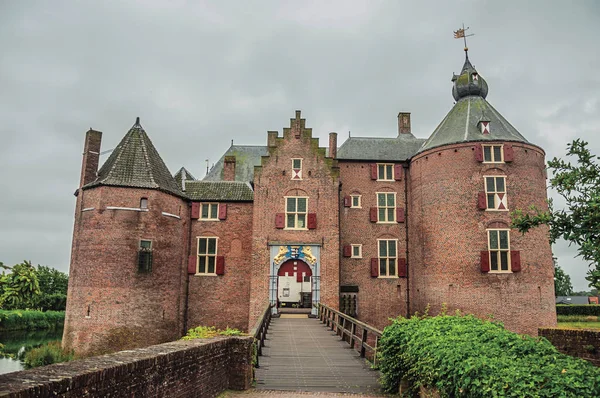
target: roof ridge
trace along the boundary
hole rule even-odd
[[[146,163],[146,165],[150,172],[149,171],[149,176],[151,180],[152,184],[158,186],[154,176],[154,171],[150,162],[150,160],[148,154],[148,149],[146,145],[146,138],[148,138],[146,133],[144,129],[143,129],[140,124],[138,128],[140,134],[142,149]],[[132,129],[136,127],[134,125],[134,127]]]

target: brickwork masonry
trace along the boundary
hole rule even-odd
[[[582,358],[591,362],[596,366],[600,366],[600,331],[596,330],[580,330],[566,329],[544,328],[540,328],[538,332],[539,336],[545,337],[562,353],[576,357]]]
[[[187,341],[178,341],[132,350],[43,367],[31,370],[11,373],[0,376],[0,396],[5,397],[133,397],[215,397],[226,389],[243,390],[250,388],[252,380],[252,337],[221,337],[212,339],[202,339]]]

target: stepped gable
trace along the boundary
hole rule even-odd
[[[135,123],[114,150],[98,172],[97,179],[82,188],[86,189],[101,185],[158,189],[181,197],[185,196],[141,125],[138,117]]]
[[[184,191],[185,191],[185,181],[191,180],[192,181],[196,180],[196,179],[185,167],[181,167],[178,172],[174,175],[174,178],[178,186]]]
[[[337,155],[337,159],[352,160],[400,161],[404,161],[416,154],[426,139],[415,138],[412,134],[401,134],[397,137],[393,138],[357,137],[351,137],[346,140],[338,150]]]
[[[466,52],[466,58],[460,75],[453,75],[452,81],[453,85],[452,94],[456,102],[454,106],[419,150],[418,153],[444,145],[466,142],[499,141],[528,142],[486,99],[489,90],[487,82],[483,79],[472,65]],[[479,122],[488,122],[489,130],[483,133]]]
[[[223,176],[224,160],[226,156],[234,156],[236,160],[235,177],[235,181],[246,182],[254,180],[254,166],[261,166],[261,157],[269,154],[267,146],[246,146],[232,145],[211,169],[208,174],[204,177],[203,181],[219,181],[223,180]]]
[[[188,181],[185,182],[185,191],[188,198],[194,201],[221,201],[244,202],[253,201],[254,195],[253,189],[249,182],[235,181]]]

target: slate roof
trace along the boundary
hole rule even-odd
[[[422,144],[424,143],[425,139],[417,138],[410,134],[399,134],[399,136],[394,138],[354,137],[348,138],[337,151],[337,159],[358,160],[397,161],[404,161],[410,158],[417,153]]]
[[[589,304],[589,300],[587,296],[557,296],[556,299],[556,304],[574,304],[572,305],[579,304],[577,305],[585,304]]]
[[[208,174],[204,177],[203,181],[221,181],[223,178],[223,166],[225,156],[235,156],[236,158],[235,181],[240,181],[244,182],[253,181],[254,173],[254,166],[261,166],[261,156],[268,156],[268,148],[265,146],[244,146],[232,145],[210,170]]]
[[[488,92],[488,86],[484,79],[477,74],[478,80],[474,81],[473,76],[476,72],[467,57],[460,76],[453,75],[453,95],[457,101],[454,106],[422,146],[418,152],[449,144],[465,142],[500,141],[512,141],[528,143],[528,142],[485,98]],[[490,121],[490,134],[483,134],[477,124],[481,121]]]
[[[189,181],[185,181],[186,194],[189,199],[196,201],[253,201],[253,189],[249,182],[233,181]]]
[[[136,122],[127,133],[100,169],[96,180],[86,185],[83,189],[101,185],[146,188],[157,189],[180,196],[184,196],[170,172],[137,118]]]
[[[178,172],[174,175],[174,178],[178,186],[181,189],[185,191],[185,183],[183,183],[187,180],[196,180],[196,179],[185,167],[181,167]]]

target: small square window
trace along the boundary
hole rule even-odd
[[[352,247],[351,258],[362,258],[362,245],[360,244],[352,244],[351,247]]]
[[[147,209],[148,207],[148,199],[146,198],[141,198],[140,201],[140,208],[143,209]]]
[[[202,203],[201,206],[201,210],[200,219],[203,220],[218,220],[218,203]]]
[[[377,180],[386,181],[393,181],[394,179],[394,169],[393,164],[383,164],[379,163],[381,164],[377,164],[377,168],[378,172],[377,176]]]
[[[351,195],[351,208],[360,208],[361,206],[361,195]]]
[[[292,180],[301,180],[302,178],[302,159],[300,158],[293,158],[292,161]]]
[[[502,145],[483,145],[483,155],[484,153],[483,159],[484,163],[502,163],[504,162],[503,158],[503,154]]]

